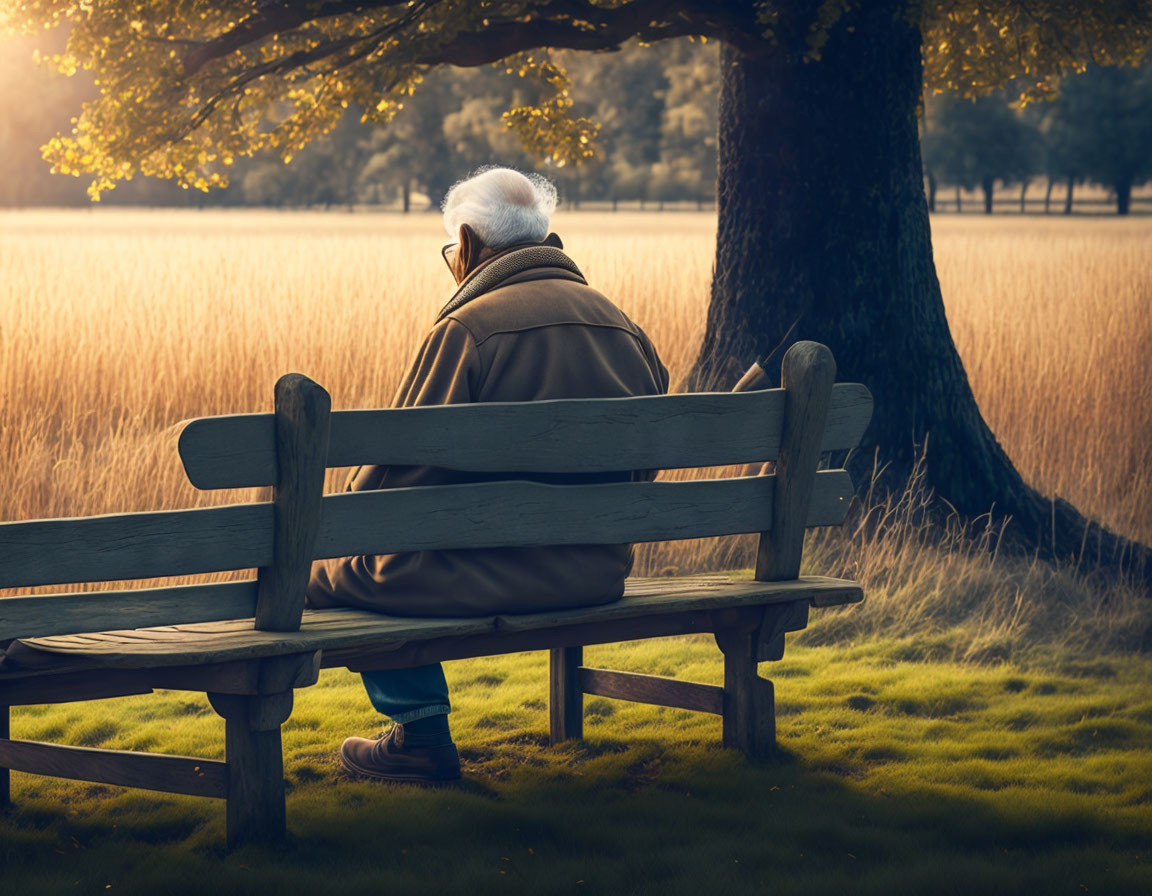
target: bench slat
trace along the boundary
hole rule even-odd
[[[141,589],[0,598],[0,641],[31,636],[62,635],[105,630],[226,620],[253,616],[256,599],[256,581],[243,581]]]
[[[321,526],[314,551],[318,558],[436,549],[575,544],[611,544],[668,540],[764,531],[772,527],[773,475],[730,479],[564,486],[521,481],[332,494],[324,499]],[[853,489],[849,473],[835,469],[817,474],[808,525],[837,525],[843,521]]]
[[[393,465],[429,465],[476,472],[522,471],[583,473],[713,466],[771,460],[778,454],[785,397],[782,389],[738,393],[708,393],[608,399],[575,399],[520,403],[485,403],[399,409],[338,411],[331,414],[331,442],[326,466]],[[179,451],[189,480],[200,490],[272,485],[276,477],[273,414],[248,414],[200,418],[186,423],[179,440]],[[872,415],[872,398],[865,385],[844,383],[834,386],[822,451],[846,450],[856,446]]]
[[[581,690],[586,694],[705,712],[722,715],[724,703],[723,687],[659,676],[588,667],[579,667],[578,674]]]
[[[227,797],[228,770],[225,762],[179,756],[86,748],[19,740],[0,740],[0,765],[19,771],[91,782],[222,799]]]
[[[36,585],[154,578],[259,567],[271,563],[273,511],[272,504],[249,504],[184,510],[0,523],[0,587],[10,588]]]
[[[42,650],[73,657],[81,656],[101,666],[125,668],[204,664],[323,649],[328,666],[328,651],[362,648],[380,653],[418,641],[546,630],[587,623],[601,624],[641,617],[804,600],[826,606],[857,602],[863,598],[859,583],[823,577],[802,577],[794,581],[766,583],[717,574],[671,579],[628,580],[624,599],[603,606],[538,613],[465,618],[414,618],[392,617],[354,609],[306,610],[299,632],[256,632],[251,619],[160,628],[131,632],[110,632],[36,639],[23,642]]]

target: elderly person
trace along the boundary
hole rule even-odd
[[[491,168],[453,186],[443,204],[443,222],[453,241],[442,252],[458,286],[428,333],[392,404],[397,407],[482,402],[652,395],[666,392],[669,377],[648,337],[613,304],[590,286],[548,226],[557,192],[545,179],[504,168]],[[316,563],[307,595],[311,607],[351,606],[398,616],[464,616],[590,606],[620,599],[632,561],[631,545],[584,545],[435,551],[348,557]],[[442,666],[435,664],[414,669],[370,671],[362,675],[372,705],[396,724],[379,740],[350,737],[341,748],[342,765],[353,774],[386,780],[435,781],[459,778],[459,758],[448,728],[449,698]],[[349,491],[532,477],[557,484],[588,480],[585,476],[467,473],[437,467],[359,467],[348,480]]]

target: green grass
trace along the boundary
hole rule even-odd
[[[719,719],[712,716],[588,697],[585,743],[547,747],[546,656],[536,653],[449,663],[455,710],[452,719],[468,782],[459,788],[425,789],[347,781],[338,770],[334,752],[343,736],[382,730],[354,675],[332,670],[302,693],[284,733],[291,849],[281,852],[248,849],[225,855],[222,803],[13,774],[15,809],[0,825],[0,865],[5,892],[544,893],[1152,893],[1152,659],[1120,654],[1085,659],[1055,652],[1017,664],[973,665],[923,660],[908,642],[871,639],[855,645],[790,647],[785,660],[761,668],[776,681],[783,763],[757,766],[720,747]],[[13,736],[121,749],[140,749],[221,758],[223,726],[201,696],[166,691],[149,697],[14,710]],[[586,663],[716,682],[720,675],[719,653],[708,638],[682,638],[587,649]]]

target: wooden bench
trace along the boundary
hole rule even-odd
[[[845,470],[817,470],[820,454],[853,448],[871,417],[871,397],[862,385],[834,383],[834,361],[823,345],[799,342],[783,360],[783,388],[767,391],[334,412],[322,387],[294,373],[275,384],[275,413],[201,418],[186,425],[178,447],[191,483],[205,489],[274,485],[272,502],[0,524],[0,588],[106,582],[258,569],[253,580],[65,594],[0,597],[0,744],[0,803],[9,803],[9,770],[226,799],[228,842],[274,841],[286,836],[281,727],[291,713],[294,690],[315,683],[321,666],[361,671],[536,649],[550,649],[550,723],[553,743],[582,735],[582,695],[593,694],[720,714],[724,745],[764,758],[775,748],[773,685],[757,675],[757,662],[782,657],[785,633],[805,628],[809,608],[860,601],[862,590],[852,581],[798,576],[805,527],[842,523],[853,487]],[[396,618],[350,609],[304,611],[304,590],[313,558],[427,549],[651,541],[761,532],[754,580],[718,575],[629,580],[623,600],[593,609],[473,618]],[[202,691],[226,723],[225,762],[11,740],[8,707],[148,693],[157,688]],[[695,481],[620,482],[562,486],[516,481],[323,495],[324,468],[374,464],[421,464],[473,471],[602,472],[741,464],[775,460],[775,474]],[[723,687],[582,666],[582,645],[688,633],[713,633],[724,658]]]

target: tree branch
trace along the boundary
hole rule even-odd
[[[482,31],[459,34],[450,41],[430,48],[417,56],[415,61],[424,65],[447,64],[460,67],[472,67],[488,64],[523,51],[540,48],[569,49],[587,51],[613,50],[632,37],[653,42],[671,38],[702,34],[699,23],[687,20],[653,25],[646,16],[630,17],[594,28],[582,28],[567,22],[553,20],[497,23],[490,25]],[[636,23],[637,17],[646,20],[642,26]]]
[[[332,71],[372,54],[385,40],[406,33],[410,50],[401,64],[472,67],[491,63],[519,52],[545,47],[591,51],[616,49],[631,37],[653,42],[682,36],[701,35],[732,41],[758,38],[748,31],[747,10],[737,3],[691,0],[670,6],[665,0],[634,0],[617,7],[602,7],[584,0],[551,0],[540,5],[529,15],[513,19],[488,19],[479,30],[458,33],[445,42],[434,30],[420,35],[412,26],[441,0],[417,0],[400,15],[370,32],[333,38],[306,50],[299,50],[235,72],[224,85],[213,92],[200,106],[173,140],[200,127],[222,102],[239,94],[245,86],[267,75],[288,73],[318,61],[338,57]],[[225,34],[189,49],[183,58],[185,78],[191,77],[209,61],[225,56],[270,35],[285,32],[324,18],[402,5],[408,0],[335,0],[315,5],[299,0],[261,4],[257,11]]]
[[[450,64],[465,67],[486,64],[520,51],[544,47],[584,50],[610,50],[632,37],[652,41],[691,35],[736,39],[745,33],[748,22],[736,21],[735,8],[727,3],[686,2],[672,5],[663,0],[638,0],[613,8],[602,7],[583,0],[553,0],[540,6],[527,17],[495,21],[476,31],[459,34],[447,43],[427,49],[416,61],[420,64]],[[182,57],[184,76],[191,77],[208,63],[275,34],[286,32],[325,18],[403,5],[407,0],[333,0],[315,5],[299,0],[263,3],[256,12],[216,39],[193,43]],[[352,44],[371,39],[376,33],[331,41],[306,53],[310,62],[339,52]],[[300,52],[259,66],[260,74],[289,70],[302,64]],[[409,12],[400,20],[413,21]]]
[[[403,5],[407,0],[334,0],[317,5],[303,0],[272,1],[259,4],[257,11],[240,22],[232,29],[209,41],[190,42],[195,45],[182,56],[184,77],[195,75],[208,61],[222,57],[271,35],[291,30],[304,24],[345,14]]]
[[[192,116],[173,141],[197,129],[214,112],[218,105],[230,96],[238,96],[246,85],[266,75],[303,68],[313,62],[328,58],[349,49],[348,57],[341,64],[347,64],[370,54],[383,40],[415,21],[439,0],[416,0],[405,15],[366,34],[345,37],[322,44],[309,50],[298,51],[241,72],[208,98]],[[353,50],[358,44],[363,45]]]

